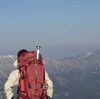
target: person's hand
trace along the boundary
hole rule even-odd
[[[48,99],[54,99],[48,96],[47,97],[47,98]]]

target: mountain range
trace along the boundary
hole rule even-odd
[[[54,59],[46,58],[44,59],[45,63],[44,65],[48,73],[54,84],[54,99],[100,99],[100,49],[93,52],[88,52],[81,55],[70,57],[66,57],[62,59],[56,60],[58,59]],[[13,63],[16,59],[16,56],[12,55],[7,55],[5,56],[0,56],[0,97],[1,95],[0,99],[4,99],[5,95],[3,91],[4,84],[7,79],[8,76],[11,71],[15,69],[14,65],[13,67]]]

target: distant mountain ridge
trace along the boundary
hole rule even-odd
[[[57,60],[48,58],[44,59],[45,61],[45,67],[50,76],[54,83],[54,99],[99,99],[100,97],[100,49],[93,52],[84,53],[84,54],[72,57],[68,57],[63,59]],[[0,99],[6,99],[1,97],[3,97],[3,88],[4,84],[3,82],[2,84],[2,79],[4,83],[10,73],[10,72],[15,69],[13,65],[13,63],[16,59],[16,56],[10,55],[6,55],[8,56],[0,56],[0,89]]]

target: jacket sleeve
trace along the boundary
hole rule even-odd
[[[51,99],[53,96],[53,83],[49,77],[47,72],[45,72],[45,77],[46,89],[47,94]]]
[[[4,91],[6,95],[7,99],[11,99],[13,96],[13,91],[12,90],[13,86],[17,85],[18,83],[18,71],[16,70],[12,72],[11,72],[9,76],[7,81],[6,82],[4,86]]]

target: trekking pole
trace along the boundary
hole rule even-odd
[[[41,46],[36,46],[37,50],[37,61],[39,59],[39,55]]]

